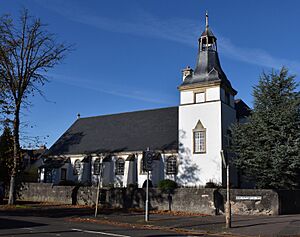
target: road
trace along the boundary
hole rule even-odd
[[[224,236],[224,233],[231,234],[238,236],[300,236],[300,214],[276,216],[238,216],[234,215],[232,218],[232,228],[228,230],[224,229],[224,216],[189,216],[152,213],[149,222],[144,222],[144,213],[137,211],[133,211],[113,209],[101,209],[97,218],[93,218],[94,214],[94,209],[87,207],[77,207],[60,205],[25,204],[14,208],[0,207],[0,237],[5,236],[64,236],[79,237],[88,236],[141,237],[169,236]],[[197,235],[188,235],[187,232],[199,233]],[[177,232],[173,231],[176,227]],[[177,230],[181,230],[180,234]]]
[[[14,236],[18,237],[39,236],[51,236],[74,237],[78,236],[82,237],[87,236],[87,237],[96,236],[102,236],[109,237],[107,236],[120,237],[133,237],[137,236],[140,237],[177,236],[192,236],[180,234],[173,232],[169,232],[157,230],[146,230],[129,227],[123,227],[111,225],[104,224],[71,222],[63,218],[40,217],[34,216],[0,216],[0,236]]]

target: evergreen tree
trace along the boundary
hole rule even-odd
[[[254,97],[254,107],[247,123],[243,124],[236,124],[233,128],[233,149],[237,155],[236,163],[238,167],[248,178],[253,179],[258,188],[294,189],[300,187],[300,94],[296,90],[298,85],[295,80],[295,76],[289,74],[287,69],[283,67],[278,73],[273,71],[269,74],[263,73],[260,78],[258,85],[254,87],[253,95]]]
[[[3,132],[3,133],[0,138],[0,181],[4,182],[5,185],[9,185],[10,178],[11,172],[13,165],[13,137],[10,128],[7,126],[5,126]]]

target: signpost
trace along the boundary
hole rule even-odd
[[[98,165],[100,165],[100,168],[98,178],[98,182],[97,191],[96,200],[95,213],[95,217],[97,217],[98,209],[99,197],[100,193],[99,195],[100,189],[100,185],[102,184],[100,184],[102,172],[102,162]]]
[[[220,151],[222,160],[224,165],[225,168],[226,166],[227,182],[227,199],[225,211],[226,217],[226,228],[231,228],[231,212],[230,195],[230,176],[229,167],[228,156],[226,161],[226,158],[225,160],[224,151],[222,150]]]
[[[155,155],[155,152],[150,150],[148,147],[146,152],[144,152],[143,163],[143,168],[147,173],[146,189],[146,193],[145,210],[145,221],[148,222],[149,220],[149,172],[152,171],[152,167],[153,159]]]

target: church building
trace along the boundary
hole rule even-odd
[[[143,168],[143,154],[148,148],[156,152],[153,164],[153,168],[150,174],[150,179],[153,186],[157,186],[160,180],[171,179],[183,186],[203,186],[210,181],[220,185],[225,182],[225,172],[220,154],[221,150],[226,150],[230,142],[230,125],[236,122],[242,122],[249,114],[250,108],[241,100],[235,100],[236,91],[232,86],[222,69],[219,61],[216,38],[209,27],[207,13],[205,29],[198,40],[198,55],[195,68],[186,67],[182,72],[183,77],[178,88],[180,95],[180,106],[116,114],[82,118],[78,118],[73,124],[54,144],[44,156],[44,161],[40,169],[40,182],[59,184],[70,182],[85,184],[96,184],[100,182],[101,186],[126,187],[131,184],[143,187],[147,176]],[[238,174],[233,167],[231,174],[232,183],[238,186]]]

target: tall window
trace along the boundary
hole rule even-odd
[[[146,174],[146,172],[144,168],[144,162],[143,157],[140,161],[140,174]]]
[[[74,169],[73,172],[74,170],[74,175],[79,175],[80,174],[81,166],[81,162],[78,158],[77,160],[75,160],[74,165]]]
[[[94,161],[93,170],[94,175],[99,175],[100,173],[101,166],[100,162],[100,158],[98,158]]]
[[[124,172],[125,162],[122,158],[118,158],[116,161],[115,166],[116,164],[115,169],[115,174],[118,175],[124,175]]]
[[[176,157],[172,156],[171,156],[167,158],[166,165],[166,174],[169,175],[173,175],[177,174],[177,161]]]
[[[206,130],[203,126],[200,120],[199,120],[194,130],[193,131],[194,149],[194,153],[205,153],[206,151]]]
[[[61,168],[61,180],[64,181],[66,180],[67,174],[67,169],[65,168]]]
[[[48,169],[46,168],[44,172],[45,172],[45,177],[44,182],[47,183],[51,183],[54,181],[52,180],[53,174],[52,176],[53,172],[52,174],[53,170],[52,169]]]

